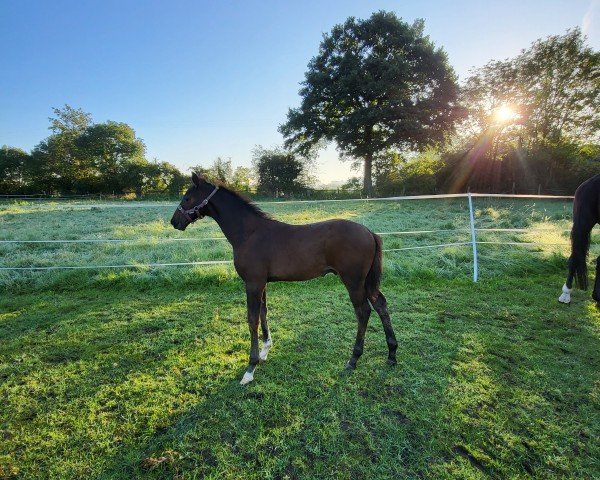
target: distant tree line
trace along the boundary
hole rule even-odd
[[[54,194],[111,193],[120,194],[133,193],[139,196],[148,191],[156,191],[178,194],[189,180],[176,167],[166,162],[150,161],[145,158],[145,145],[128,124],[116,122],[93,123],[91,115],[81,110],[66,105],[60,109],[54,108],[54,117],[50,118],[50,136],[41,142],[29,153],[18,148],[3,146],[0,150],[0,194],[18,194],[41,193]]]
[[[279,147],[265,148],[259,145],[253,151],[252,168],[240,166],[233,169],[231,159],[226,160],[219,157],[208,166],[198,165],[191,169],[210,181],[222,183],[238,191],[266,197],[285,197],[303,195],[309,190],[309,184],[314,181],[309,175],[310,165],[309,161]]]
[[[210,166],[199,165],[195,166],[190,169],[210,181],[225,184],[240,192],[249,192],[254,182],[253,172],[250,168],[241,166],[234,169],[230,158],[226,160],[218,156]]]
[[[300,92],[301,106],[289,110],[285,121],[280,127],[285,146],[269,148],[257,147],[253,153],[252,167],[232,167],[231,159],[218,158],[209,166],[198,165],[192,169],[212,180],[227,183],[239,190],[275,197],[313,195],[311,170],[318,150],[334,142],[342,160],[349,160],[363,170],[362,180],[355,176],[339,189],[340,194],[385,195],[474,191],[530,193],[571,193],[585,179],[600,172],[600,54],[589,47],[579,28],[537,41],[512,59],[493,61],[475,71],[460,85],[445,53],[424,34],[424,21],[407,23],[393,13],[381,11],[364,20],[350,18],[324,36],[317,55],[310,60]],[[67,106],[55,110],[50,124],[51,135],[29,152],[7,146],[0,148],[0,193],[142,193],[155,190],[178,195],[188,178],[170,163],[146,160],[144,143],[130,126],[119,122],[93,123],[88,113]]]

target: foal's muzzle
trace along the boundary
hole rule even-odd
[[[177,220],[176,219],[174,214],[170,222],[173,227],[178,230],[184,231],[189,224],[190,223],[184,223]]]

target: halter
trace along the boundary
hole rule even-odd
[[[199,211],[207,205],[209,201],[215,194],[218,190],[220,186],[215,186],[214,190],[199,204],[194,207],[190,209],[186,210],[180,204],[177,208],[178,212],[179,210],[189,222],[192,223],[196,220],[204,217],[204,215],[200,215]],[[197,216],[193,218],[189,215],[194,214]]]

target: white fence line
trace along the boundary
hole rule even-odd
[[[101,269],[124,268],[147,268],[171,266],[209,265],[226,264],[234,263],[232,260],[217,260],[213,261],[187,262],[163,263],[133,264],[113,265],[92,265],[70,266],[59,266],[37,267],[0,267],[0,271],[13,270],[58,270],[69,269],[73,270],[88,269]]]
[[[410,250],[414,250],[432,248],[436,248],[456,246],[461,246],[470,245],[472,242],[454,242],[452,243],[448,243],[433,245],[428,245],[408,247],[404,247],[389,249],[385,249],[381,251],[385,252],[393,252]]]
[[[49,244],[58,243],[122,243],[150,243],[157,242],[186,241],[221,241],[227,239],[224,237],[206,237],[204,238],[144,238],[136,240],[134,239],[84,239],[62,240],[0,240],[0,244],[42,244],[51,243]]]
[[[526,246],[567,246],[571,244],[565,242],[559,243],[534,242],[508,242],[486,241],[477,241],[477,245],[503,245]]]
[[[68,199],[92,198],[93,197],[101,198],[103,194],[89,194],[67,195],[58,195],[54,196],[49,194],[26,194],[22,195],[12,194],[0,194],[0,199],[22,199],[29,200],[27,199],[45,200]],[[106,197],[111,195],[105,195]]]
[[[161,242],[181,241],[185,242],[206,241],[222,241],[227,240],[226,237],[202,237],[180,238],[158,237],[148,237],[150,238],[128,239],[104,239],[100,238],[94,239],[71,239],[39,240],[22,240],[18,239],[12,240],[0,240],[0,245],[5,244],[25,244],[84,243],[121,243],[138,244]],[[459,232],[466,233],[471,231],[469,227],[457,229],[422,230],[406,231],[384,232],[375,232],[379,236],[393,235],[412,235],[442,233],[454,233]],[[515,233],[538,232],[553,232],[557,230],[546,228],[534,228],[530,229],[522,228],[475,228],[475,232],[498,232]],[[560,232],[569,232],[571,229],[561,229]]]
[[[368,198],[342,199],[316,200],[296,200],[274,201],[259,201],[254,203],[261,205],[286,205],[303,204],[326,203],[353,202],[370,202],[387,201],[410,200],[423,200],[447,198],[466,198],[470,195],[473,197],[481,198],[485,197],[496,198],[535,199],[549,199],[566,200],[573,199],[574,196],[547,195],[494,194],[479,193],[460,193],[456,194],[445,194],[404,196]],[[131,203],[111,203],[60,205],[53,206],[53,210],[71,209],[75,210],[97,208],[176,208],[177,203],[173,202],[155,202],[145,203],[132,201]],[[18,205],[19,208],[23,208],[40,209],[41,205],[36,203],[29,205]],[[46,204],[43,208],[47,208]]]
[[[127,268],[148,268],[178,266],[200,266],[226,264],[231,264],[234,260],[214,260],[212,261],[182,262],[166,263],[131,264],[111,265],[92,265],[70,266],[27,267],[0,267],[0,271],[27,271],[50,270],[65,270],[104,269]],[[469,241],[467,242],[457,242],[431,245],[427,245],[386,249],[381,250],[384,252],[394,252],[416,250],[432,248],[439,248],[457,246],[467,246],[473,243]],[[537,246],[565,246],[569,243],[546,243],[524,242],[507,242],[477,241],[477,244],[490,245]]]

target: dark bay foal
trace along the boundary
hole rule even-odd
[[[388,364],[395,365],[397,344],[387,307],[386,299],[379,289],[382,270],[382,255],[380,238],[362,225],[347,220],[333,220],[305,225],[291,225],[272,219],[257,207],[226,188],[209,183],[194,173],[192,177],[193,184],[186,193],[171,220],[171,225],[183,231],[189,224],[202,217],[209,216],[216,221],[233,248],[235,269],[246,285],[248,321],[251,339],[249,365],[240,383],[245,384],[253,380],[254,370],[260,360],[266,360],[272,342],[267,321],[266,283],[274,281],[298,281],[310,279],[330,273],[338,274],[347,289],[359,323],[353,354],[347,364],[349,368],[354,368],[363,351],[364,337],[372,306],[381,318],[389,351]],[[258,332],[259,321],[262,329],[263,347],[259,353]]]

